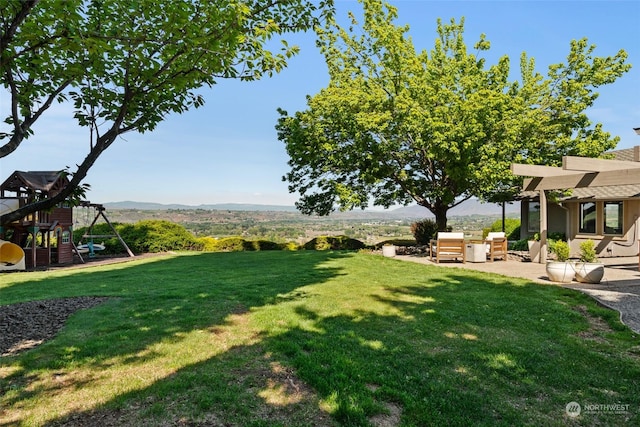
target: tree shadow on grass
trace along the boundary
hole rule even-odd
[[[169,358],[173,355],[162,354],[162,344],[173,343],[178,349],[180,342],[195,331],[214,338],[211,344],[221,346],[217,351],[225,351],[238,345],[232,341],[219,345],[220,335],[206,333],[234,321],[253,308],[271,304],[300,287],[323,282],[342,272],[322,265],[334,259],[351,255],[347,252],[305,252],[223,253],[188,255],[140,264],[128,263],[106,268],[84,270],[62,275],[55,274],[44,280],[26,280],[1,290],[3,301],[56,298],[89,295],[114,297],[110,302],[70,317],[66,328],[56,338],[22,355],[0,359],[0,395],[4,395],[0,405],[9,408],[26,399],[79,387],[100,379],[114,365],[131,366],[131,373],[157,358]],[[71,375],[63,382],[59,378],[76,369],[90,371],[89,376]],[[185,360],[193,356],[184,354]]]
[[[259,297],[247,291],[236,295],[230,288],[225,301],[231,301],[223,315],[195,324],[218,341],[244,334],[244,340],[231,341],[224,351],[179,368],[151,384],[116,396],[98,410],[77,410],[66,418],[59,418],[51,425],[159,425],[163,423],[178,425],[331,425],[327,412],[341,425],[376,425],[377,416],[385,412],[396,425],[561,425],[572,422],[564,412],[564,404],[579,398],[584,402],[603,402],[614,397],[622,403],[632,403],[640,390],[635,381],[640,371],[612,340],[594,348],[577,334],[589,324],[572,305],[594,305],[586,296],[569,290],[500,277],[396,263],[358,257],[357,262],[365,263],[358,275],[323,264],[337,254],[315,254],[303,269],[285,273],[279,278],[307,276],[298,286],[277,286]],[[275,271],[265,267],[258,267],[240,282],[259,283]],[[608,418],[605,413],[580,421],[612,426],[623,418]],[[268,320],[261,331],[252,322],[259,318]],[[630,414],[624,421],[638,421],[638,415]],[[104,359],[95,366],[108,367]]]
[[[588,402],[614,400],[634,405],[640,386],[634,379],[640,372],[640,364],[628,355],[630,331],[621,332],[622,339],[618,342],[613,330],[609,337],[603,335],[598,348],[579,335],[589,324],[575,306],[585,304],[594,307],[593,302],[574,292],[489,275],[483,279],[471,274],[450,273],[428,281],[428,285],[413,283],[388,288],[386,295],[374,295],[375,299],[398,310],[395,315],[381,315],[363,309],[350,315],[326,316],[301,308],[297,312],[314,322],[314,330],[296,328],[263,344],[284,356],[297,370],[299,377],[316,389],[323,400],[330,400],[335,418],[343,425],[370,425],[374,416],[399,407],[405,425],[571,425],[572,421],[565,413],[565,404],[573,400]],[[591,414],[576,421],[604,425],[618,425],[622,422],[640,421],[640,415],[633,410],[619,415],[605,413]]]

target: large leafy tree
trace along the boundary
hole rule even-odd
[[[417,51],[407,33],[409,27],[395,25],[396,9],[378,0],[363,0],[364,10],[362,26],[351,14],[351,24],[347,29],[331,21],[319,31],[319,45],[325,57],[330,76],[329,86],[307,99],[307,109],[290,116],[283,110],[276,127],[289,155],[291,169],[284,178],[289,182],[289,190],[301,194],[297,206],[303,212],[325,215],[336,209],[366,208],[370,203],[386,207],[414,202],[429,209],[435,216],[439,229],[446,229],[448,210],[474,195],[484,200],[504,200],[517,185],[509,171],[511,162],[557,164],[564,155],[596,156],[616,145],[617,140],[589,121],[584,111],[598,98],[594,88],[614,81],[628,69],[625,51],[620,51],[613,57],[592,57],[594,49],[585,39],[571,42],[567,63],[550,66],[546,78],[535,71],[534,60],[522,55],[520,81],[509,81],[510,59],[503,55],[495,65],[488,66],[480,55],[491,47],[483,35],[469,52],[463,38],[464,20],[438,21],[435,45],[431,51]]]
[[[82,181],[98,157],[125,132],[151,132],[169,113],[180,113],[203,104],[204,99],[194,91],[204,85],[212,86],[220,78],[256,79],[280,71],[298,50],[283,40],[279,47],[272,39],[285,33],[311,29],[318,18],[316,12],[331,12],[331,0],[319,3],[306,0],[176,0],[168,1],[146,0],[75,0],[53,1],[25,0],[0,0],[0,82],[2,86],[2,114],[6,116],[0,134],[0,158],[8,156],[31,136],[34,123],[56,102],[71,102],[78,125],[91,129],[92,139],[86,158],[73,170],[69,170],[70,184],[57,196],[27,206],[0,218],[0,223],[7,223],[35,211],[45,209],[82,192]]]

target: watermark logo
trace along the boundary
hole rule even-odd
[[[569,417],[574,418],[580,415],[581,411],[581,406],[578,402],[573,401],[566,404],[565,411],[566,413]]]
[[[565,412],[569,417],[574,418],[583,415],[602,413],[619,415],[628,414],[630,405],[618,403],[610,404],[593,404],[589,403],[581,405],[578,402],[572,401],[565,405]]]

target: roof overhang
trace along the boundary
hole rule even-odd
[[[577,188],[598,187],[640,184],[640,147],[634,147],[634,161],[624,161],[568,156],[563,157],[563,167],[556,167],[520,164],[511,164],[511,172],[517,176],[531,177],[524,180],[523,191],[553,190]]]

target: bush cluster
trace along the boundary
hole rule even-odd
[[[515,241],[520,240],[520,226],[521,224],[519,219],[509,218],[505,218],[505,234],[508,240]],[[497,220],[488,228],[483,229],[483,239],[487,236],[489,232],[502,232],[502,219]]]
[[[438,230],[435,220],[429,219],[418,221],[412,224],[411,225],[410,229],[418,245],[429,245],[430,240],[434,238]]]
[[[350,238],[346,236],[320,236],[315,238],[303,245],[303,248],[309,250],[356,250],[365,248],[365,244],[359,240]]]
[[[301,249],[295,242],[277,243],[266,240],[246,240],[241,237],[229,237],[218,239],[211,237],[196,237],[188,231],[181,225],[164,220],[146,220],[133,224],[113,223],[114,227],[129,247],[134,253],[148,253],[186,250],[216,252],[283,250],[289,250],[293,251]],[[361,241],[344,236],[320,236],[303,245],[302,249],[325,250],[356,250],[367,246]],[[89,237],[82,239],[82,243],[90,242],[104,244],[105,248],[102,254],[115,254],[124,252],[124,248],[116,237]],[[107,223],[95,224],[92,230],[92,235],[108,236],[114,233]],[[81,238],[88,231],[85,226],[74,231],[74,243],[79,244]]]
[[[197,239],[181,225],[164,220],[145,220],[134,224],[113,223],[114,227],[133,253],[147,253],[197,249]],[[91,240],[95,243],[105,244],[105,254],[123,253],[123,247],[116,237],[105,238],[101,237],[92,238],[88,237],[83,240],[83,244]],[[92,235],[105,236],[114,234],[107,223],[95,224],[91,231]],[[74,231],[74,242],[78,243],[81,238],[88,230],[85,226]]]
[[[241,237],[228,237],[220,239],[216,239],[212,237],[204,237],[197,239],[198,244],[196,250],[215,252],[219,251],[226,252],[249,251],[280,250],[296,250],[298,245],[285,243],[286,244],[281,244],[265,240],[246,240]]]

